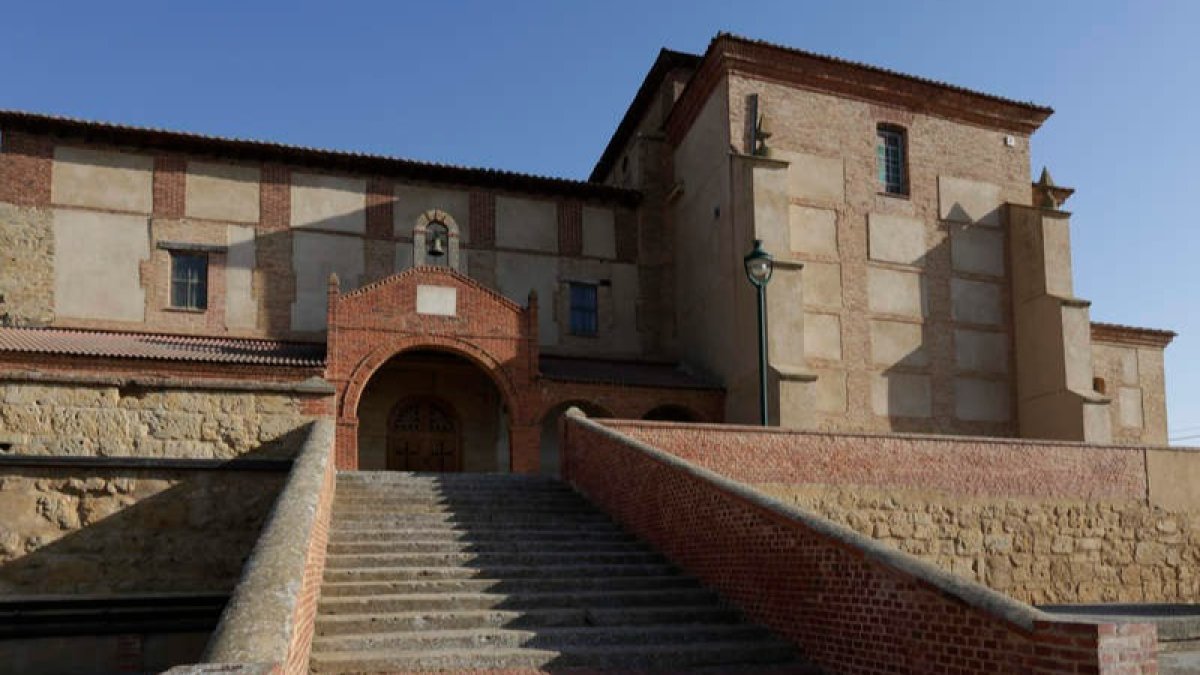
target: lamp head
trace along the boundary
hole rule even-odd
[[[744,265],[747,278],[756,287],[764,287],[769,282],[773,272],[773,257],[762,248],[762,240],[755,239],[753,250],[744,257]]]

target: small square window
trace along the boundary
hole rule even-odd
[[[572,335],[585,336],[595,336],[598,332],[598,297],[596,284],[572,282],[570,286],[570,329]]]
[[[171,252],[171,282],[170,293],[171,307],[180,309],[205,310],[207,306],[208,259],[206,254],[187,252]]]
[[[879,125],[877,129],[877,164],[878,178],[881,190],[886,194],[908,195],[906,158],[906,135],[904,129],[889,125]]]

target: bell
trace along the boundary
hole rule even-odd
[[[442,237],[435,237],[428,251],[428,255],[432,257],[440,257],[445,255],[445,251]]]

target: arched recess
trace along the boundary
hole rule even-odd
[[[508,472],[512,467],[512,420],[524,420],[524,413],[514,387],[504,371],[489,355],[455,339],[436,336],[400,340],[401,344],[392,344],[379,347],[361,362],[348,382],[339,413],[339,419],[347,423],[345,433],[353,435],[354,466],[363,469],[392,469],[381,450],[387,441],[378,425],[379,406],[375,403],[380,396],[370,396],[373,384],[389,391],[445,399],[453,397],[455,391],[471,391],[481,394],[485,388],[480,382],[490,384],[495,391],[496,406],[494,418],[480,415],[480,411],[464,410],[462,405],[450,405],[459,417],[470,416],[476,421],[470,427],[482,436],[478,439],[466,439],[472,446],[465,450],[464,470]],[[388,375],[389,364],[403,366],[414,357],[428,359],[429,355],[442,355],[469,365],[480,376],[476,382],[464,382],[460,376],[458,386],[440,390],[435,383],[453,373],[451,366],[427,367],[423,381],[433,381],[435,385],[426,390],[405,390]],[[495,463],[490,466],[478,456],[483,442],[494,453]],[[372,414],[376,419],[363,419],[364,403]]]
[[[540,455],[540,470],[542,474],[555,476],[559,475],[561,465],[560,458],[558,425],[561,418],[571,407],[577,407],[589,417],[598,418],[605,418],[612,417],[611,413],[600,405],[585,400],[578,400],[559,403],[548,410],[543,417],[541,422]]]
[[[662,404],[648,411],[642,415],[642,420],[655,421],[669,421],[695,423],[701,421],[702,418],[692,410],[683,405],[673,404]]]
[[[478,365],[451,352],[415,349],[400,353],[378,368],[364,387],[357,410],[357,466],[359,470],[465,472],[508,472],[511,460],[508,415],[503,396],[494,382]]]
[[[460,228],[452,216],[444,211],[436,209],[431,209],[421,214],[414,223],[413,234],[413,266],[432,265],[445,265],[453,270],[462,272],[460,261]],[[429,238],[432,229],[440,226],[445,228],[447,237],[445,257],[444,261],[437,261],[430,258],[427,253],[431,242]]]

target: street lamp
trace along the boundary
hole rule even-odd
[[[759,374],[760,394],[760,416],[762,426],[768,426],[767,389],[766,371],[767,365],[767,343],[765,325],[765,291],[773,272],[773,257],[762,248],[762,240],[755,239],[753,250],[744,257],[744,267],[747,278],[757,291],[758,301]]]

